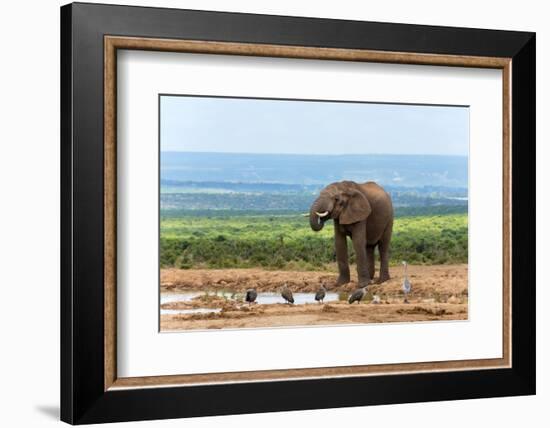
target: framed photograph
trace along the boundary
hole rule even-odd
[[[61,153],[62,159],[61,420],[75,424],[535,394],[535,39],[534,33],[75,3],[61,8]]]

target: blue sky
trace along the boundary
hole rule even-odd
[[[169,96],[161,96],[161,151],[310,154],[399,154],[468,155],[469,133],[469,108],[462,107],[332,102],[320,102]]]

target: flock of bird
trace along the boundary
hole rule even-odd
[[[348,301],[349,305],[355,302],[360,303],[367,293],[367,285],[366,285],[357,289],[349,296]],[[407,264],[404,260],[402,263],[404,267],[404,280],[402,285],[402,289],[405,296],[404,303],[409,303],[407,296],[411,291],[411,284],[408,278],[407,269]],[[295,300],[292,292],[285,283],[283,287],[280,291],[282,298],[289,304],[294,304]],[[255,289],[251,288],[246,291],[245,298],[245,302],[251,304],[256,301],[258,294]],[[314,297],[316,302],[323,303],[327,290],[324,285],[321,285]]]

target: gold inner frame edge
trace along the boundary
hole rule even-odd
[[[412,373],[504,368],[511,367],[511,208],[512,167],[511,162],[511,85],[512,71],[510,58],[431,54],[296,46],[187,40],[110,36],[104,36],[104,390],[172,386],[188,386],[208,384],[290,380],[321,378],[354,377]],[[116,56],[119,49],[250,56],[407,64],[486,68],[502,69],[503,87],[503,271],[503,358],[431,362],[272,370],[121,378],[117,377],[116,356],[116,224],[116,191],[117,187],[116,154],[116,89],[117,85]]]

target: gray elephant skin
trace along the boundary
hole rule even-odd
[[[388,266],[394,216],[393,206],[390,195],[380,186],[374,182],[358,183],[350,181],[343,181],[330,184],[321,191],[319,196],[311,206],[309,215],[310,225],[313,231],[320,231],[323,227],[325,222],[332,218],[334,225],[335,250],[339,273],[336,286],[344,285],[350,281],[350,274],[347,247],[347,237],[351,237],[356,258],[359,286],[364,286],[370,283],[375,274],[374,257],[374,248],[378,247],[380,258],[380,271],[378,283],[382,283],[390,279]]]

